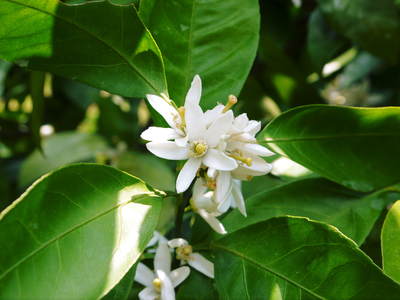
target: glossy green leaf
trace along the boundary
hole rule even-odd
[[[177,104],[183,104],[186,93],[195,74],[199,74],[203,81],[203,89],[202,106],[208,108],[215,106],[216,102],[225,102],[229,94],[238,95],[245,81],[256,54],[258,43],[259,21],[260,17],[258,4],[257,0],[227,0],[223,1],[215,0],[208,1],[188,0],[179,1],[161,0],[141,0],[140,5],[140,13],[159,45],[164,57],[170,96]]]
[[[159,158],[151,154],[145,154],[137,152],[124,152],[116,158],[115,165],[118,168],[131,174],[133,174],[148,183],[155,188],[163,190],[175,191],[175,175],[172,170],[167,164],[165,160]]]
[[[322,11],[328,18],[336,29],[354,42],[373,54],[377,55],[392,61],[396,61],[400,53],[400,26],[399,11],[394,0],[382,0],[378,1],[372,0],[319,0],[319,6]]]
[[[179,287],[176,297],[177,300],[205,300],[218,299],[218,295],[214,285],[214,281],[202,274],[192,269],[189,276]]]
[[[107,149],[107,145],[103,139],[100,136],[83,133],[73,132],[65,132],[53,135],[47,138],[42,141],[43,153],[38,150],[36,150],[29,156],[25,159],[21,166],[19,177],[19,186],[24,187],[31,183],[42,175],[66,164],[77,162],[83,162],[94,161],[96,154]]]
[[[256,223],[275,217],[289,215],[306,217],[333,225],[353,240],[358,244],[362,244],[365,239],[370,232],[385,206],[400,196],[400,193],[389,191],[378,192],[370,195],[365,195],[353,191],[321,178],[310,178],[296,181],[255,195],[246,200],[246,208],[248,216],[244,217],[236,210],[228,214],[223,220],[223,222],[228,232],[232,232]]]
[[[102,296],[102,300],[125,300],[129,299],[129,296],[131,292],[133,286],[137,263],[131,267],[131,268],[113,289],[111,289],[103,298]]]
[[[295,288],[301,296],[306,293],[305,297],[290,297],[286,296],[282,299],[311,299],[321,299],[340,300],[351,299],[356,300],[397,299],[400,292],[400,286],[387,277],[383,273],[363,252],[359,250],[354,242],[347,238],[334,227],[303,218],[291,217],[280,217],[252,225],[215,241],[211,246],[216,256],[215,263],[215,277],[218,290],[222,299],[275,299],[270,296],[279,293],[274,289],[279,289],[280,295],[285,295],[287,285],[292,292]],[[279,285],[280,280],[284,280],[286,285]]]
[[[2,246],[0,261],[0,299],[96,299],[105,294],[119,282],[136,261],[150,239],[157,224],[162,200],[157,196],[140,180],[110,167],[92,164],[82,164],[69,166],[49,174],[38,181],[0,215],[0,242]]]
[[[397,201],[390,209],[387,215],[383,225],[381,236],[382,257],[383,265],[384,272],[393,279],[400,282],[400,220],[400,201]]]
[[[57,0],[40,1],[30,0],[4,0],[0,7],[0,22],[2,26],[0,33],[0,57],[7,60],[29,59],[29,68],[47,71],[76,80],[84,82],[95,87],[126,96],[141,97],[150,92],[154,93],[166,92],[166,85],[164,71],[160,52],[154,40],[141,21],[133,5],[127,6],[113,5],[107,1],[90,3],[78,5],[69,5]]]
[[[400,160],[395,159],[400,152],[400,108],[396,107],[372,108],[358,108],[322,105],[311,105],[292,109],[282,114],[270,123],[258,136],[259,141],[279,153],[286,156],[309,169],[321,175],[352,189],[363,191],[369,191],[391,185],[400,181]]]

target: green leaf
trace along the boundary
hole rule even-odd
[[[388,213],[384,222],[381,235],[381,242],[382,252],[383,268],[385,273],[393,279],[400,282],[400,247],[399,249],[400,241],[400,201],[397,201],[391,208]]]
[[[129,296],[133,286],[136,269],[137,264],[134,264],[131,268],[114,288],[109,291],[102,299],[103,300],[125,300],[129,299]]]
[[[137,152],[124,152],[116,158],[115,166],[120,169],[136,176],[140,178],[155,188],[162,190],[175,191],[175,175],[172,170],[167,164],[165,160],[159,158],[149,154],[145,154]]]
[[[218,299],[218,295],[216,289],[215,289],[213,280],[209,278],[195,270],[192,269],[189,276],[179,287],[176,297],[177,300],[203,300]]]
[[[152,236],[158,220],[162,200],[148,189],[144,183],[136,178],[110,167],[92,164],[71,165],[54,172],[40,179],[0,215],[0,242],[2,246],[2,253],[0,257],[0,299],[96,299],[105,294],[120,281],[136,261]]]
[[[238,95],[246,79],[256,54],[258,43],[258,35],[260,18],[258,0],[241,0],[209,1],[187,0],[180,1],[160,0],[141,0],[140,5],[140,14],[159,45],[164,57],[170,96],[179,105],[183,104],[186,93],[195,74],[199,74],[203,81],[202,107],[209,108],[215,105],[217,101],[225,102],[229,94]]]
[[[338,299],[342,300],[349,299],[356,300],[397,299],[400,291],[400,286],[387,277],[383,273],[363,252],[359,250],[354,242],[344,236],[334,227],[303,218],[291,217],[276,218],[250,226],[221,238],[212,244],[216,256],[215,263],[215,277],[218,290],[222,299],[275,299],[269,296],[278,292],[274,290],[279,288],[283,299]],[[285,296],[287,286],[292,293],[296,288],[301,297]],[[306,297],[301,296],[306,293]]]
[[[36,149],[30,156],[28,156],[22,164],[19,176],[19,186],[24,187],[31,183],[42,175],[66,164],[77,162],[83,162],[94,161],[96,153],[107,150],[107,146],[105,142],[100,136],[74,132],[65,132],[53,135],[47,138],[42,141],[43,153]]]
[[[261,143],[268,146],[275,151],[286,156],[309,169],[329,179],[352,189],[363,191],[369,191],[392,185],[400,181],[400,160],[392,159],[400,154],[400,108],[396,107],[370,108],[358,108],[322,105],[310,105],[296,108],[283,113],[271,122],[260,134],[258,138]]]
[[[319,0],[319,6],[322,11],[328,18],[336,29],[354,42],[373,54],[377,55],[392,61],[397,61],[400,51],[400,25],[399,12],[398,8],[393,0],[382,0],[378,1],[372,0]]]
[[[273,217],[289,215],[306,217],[333,225],[346,235],[355,241],[359,246],[365,240],[386,205],[396,199],[400,194],[387,190],[369,195],[365,195],[344,188],[336,184],[321,178],[310,178],[296,181],[280,187],[257,194],[246,201],[246,208],[248,216],[244,217],[236,210],[231,212],[223,219],[223,223],[228,232],[232,232],[256,223],[267,220]]]
[[[307,50],[310,56],[311,60],[316,68],[319,73],[325,64],[335,57],[338,53],[345,45],[346,41],[342,38],[326,24],[326,22],[320,10],[316,9],[317,10],[313,11],[310,17],[308,25],[307,46]]]
[[[0,58],[12,61],[29,58],[29,68],[46,71],[86,83],[109,92],[132,97],[141,97],[150,92],[155,93],[166,92],[166,83],[160,51],[152,37],[139,18],[133,5],[125,6],[113,5],[107,1],[90,3],[78,5],[68,5],[56,0],[41,1],[29,0],[5,0],[0,7],[0,21],[2,25],[0,33]],[[19,24],[17,30],[14,24]]]

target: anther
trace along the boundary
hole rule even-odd
[[[206,143],[199,141],[201,142],[195,142],[194,141],[192,150],[195,157],[199,157],[201,156],[207,151],[208,147]]]
[[[182,106],[177,109],[177,110],[181,118],[181,127],[184,127],[186,125],[185,120],[185,108]]]
[[[252,162],[252,158],[248,157],[243,157],[239,155],[231,154],[229,156],[239,161],[240,161],[248,166],[251,166]]]
[[[152,283],[154,288],[157,292],[160,292],[161,290],[162,283],[160,279],[159,278],[155,278]]]
[[[227,112],[230,109],[238,102],[237,97],[233,95],[229,95],[228,98],[228,100],[223,110],[223,113]]]

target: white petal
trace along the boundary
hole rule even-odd
[[[211,278],[214,278],[214,266],[212,262],[211,262],[200,254],[198,253],[191,253],[189,261],[188,259],[188,264],[195,269],[207,276]]]
[[[215,177],[217,174],[217,170],[213,168],[210,168],[210,166],[207,170],[207,176],[210,178],[215,178]]]
[[[188,243],[185,239],[179,238],[175,238],[177,239],[173,239],[168,242],[168,246],[172,248],[173,248],[182,247],[180,246],[188,245]]]
[[[232,111],[228,111],[228,112],[224,114],[220,117],[215,120],[207,130],[206,135],[206,140],[209,147],[216,147],[220,141],[223,136],[229,131],[232,126],[233,118],[233,113]]]
[[[204,180],[205,179],[199,178],[195,181],[193,188],[193,198],[200,197],[207,192],[207,187]]]
[[[160,241],[154,258],[154,270],[157,271],[161,270],[167,274],[169,274],[171,270],[171,256],[168,245],[166,242]]]
[[[142,139],[149,141],[166,141],[172,139],[179,138],[180,136],[175,129],[170,128],[154,127],[149,127],[148,129],[143,132],[140,136]]]
[[[236,161],[223,153],[215,149],[209,149],[206,154],[203,158],[203,163],[207,166],[211,168],[216,168],[214,169],[225,171],[229,171],[234,169],[238,166]]]
[[[197,211],[200,216],[210,225],[212,229],[218,233],[222,234],[226,234],[227,233],[222,223],[214,216],[210,214],[206,211],[202,209],[200,209]]]
[[[157,156],[163,158],[171,160],[183,160],[188,158],[188,149],[185,147],[180,147],[174,142],[170,141],[166,141],[164,142],[150,142],[146,144],[147,149],[152,153]]]
[[[242,114],[236,117],[234,121],[234,125],[237,129],[241,130],[245,129],[249,122],[249,120],[246,113],[242,113]]]
[[[253,157],[252,158],[252,162],[250,166],[243,166],[244,168],[260,173],[260,175],[262,175],[266,174],[271,171],[272,167],[272,165],[268,163],[260,157],[255,156]]]
[[[241,145],[241,149],[246,152],[248,152],[254,155],[267,156],[271,156],[275,154],[265,147],[262,146],[258,144],[250,143],[244,143]]]
[[[190,203],[194,211],[195,210],[196,211],[200,209],[204,209],[208,211],[214,211],[216,208],[216,203],[213,201],[214,193],[213,191],[209,191],[201,195],[193,196]]]
[[[216,200],[219,206],[221,204],[227,200],[231,192],[232,187],[231,182],[231,172],[221,171],[219,172],[218,173],[217,182],[217,186],[215,190],[216,196]]]
[[[167,275],[170,272],[166,273],[161,270],[157,270],[157,276],[161,281],[161,300],[175,300],[175,293],[174,288],[170,279]]]
[[[139,298],[139,300],[156,300],[159,295],[155,290],[153,287],[147,287],[140,292],[138,296]]]
[[[199,158],[190,158],[185,164],[182,169],[179,173],[176,184],[176,187],[177,193],[181,193],[187,190],[195,177],[197,172],[201,165],[201,159]]]
[[[176,127],[175,122],[176,120],[180,120],[181,119],[179,114],[175,108],[164,99],[162,97],[155,95],[148,94],[146,96],[149,102],[154,109],[163,117],[170,127],[174,128]]]
[[[189,276],[190,272],[190,268],[185,266],[181,267],[180,267],[174,270],[170,273],[170,277],[173,287],[176,287],[181,283]]]
[[[139,262],[137,266],[137,267],[134,280],[141,284],[145,286],[152,286],[152,282],[154,279],[154,273],[144,264]]]
[[[201,139],[203,139],[205,135],[206,131],[206,127],[205,123],[204,114],[202,110],[199,105],[189,104],[185,104],[185,114],[186,130],[189,140],[193,141]]]
[[[211,110],[207,110],[204,114],[204,117],[206,125],[208,126],[213,122],[219,117],[220,117],[224,108],[224,105],[219,104],[212,109]]]
[[[234,180],[234,182],[232,190],[232,194],[236,207],[238,208],[240,212],[243,216],[247,217],[246,209],[244,199],[241,190],[241,182],[238,180]]]
[[[186,147],[187,145],[188,140],[188,136],[186,135],[187,136],[177,138],[175,139],[175,143],[180,147]]]
[[[167,242],[169,241],[161,234],[157,231],[154,231],[151,239],[147,245],[146,248],[154,246],[154,245],[160,241]]]
[[[191,83],[191,87],[189,89],[185,99],[185,106],[186,108],[186,104],[195,105],[199,105],[200,99],[201,99],[202,87],[201,79],[199,75],[195,75]]]
[[[253,120],[251,120],[244,130],[253,136],[261,129],[261,122]]]

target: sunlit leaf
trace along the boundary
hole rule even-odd
[[[120,281],[136,261],[150,239],[157,224],[162,200],[157,196],[140,180],[110,167],[91,164],[82,164],[67,167],[53,172],[39,180],[0,215],[0,242],[2,246],[0,261],[0,299],[96,299],[105,294]]]
[[[400,201],[397,201],[391,208],[388,213],[385,220],[382,230],[381,238],[382,248],[382,257],[384,272],[393,279],[400,282],[400,247],[399,249],[400,241]]]
[[[363,252],[359,250],[354,242],[347,238],[333,227],[302,218],[288,217],[282,217],[255,224],[221,238],[212,244],[212,248],[216,256],[215,265],[217,287],[222,299],[277,299],[271,297],[279,293],[282,299],[336,299],[341,300],[350,299],[357,300],[396,299],[400,291],[400,286],[387,277],[383,273]]]
[[[400,152],[400,108],[396,107],[372,108],[358,108],[322,105],[311,105],[292,109],[282,114],[274,120],[259,134],[258,138],[261,143],[268,146],[275,151],[286,156],[309,169],[323,176],[352,189],[363,191],[370,191],[400,182],[400,160],[395,159]]]
[[[245,81],[256,54],[258,42],[259,22],[260,17],[259,13],[258,0],[227,0],[223,1],[215,0],[209,1],[187,0],[180,1],[160,0],[141,0],[140,5],[140,13],[159,45],[164,56],[170,96],[179,104],[183,104],[186,93],[195,74],[199,74],[203,80],[203,95],[202,106],[209,108],[218,102],[225,102],[229,93],[238,95]]]
[[[134,97],[141,97],[150,92],[157,93],[166,92],[166,83],[160,51],[152,37],[139,18],[134,5],[126,6],[114,5],[107,1],[89,3],[78,5],[69,5],[57,0],[40,1],[30,0],[4,0],[0,7],[0,21],[2,25],[0,32],[0,58],[12,61],[23,59],[29,59],[29,68],[51,72],[62,76],[81,81],[109,92]]]

